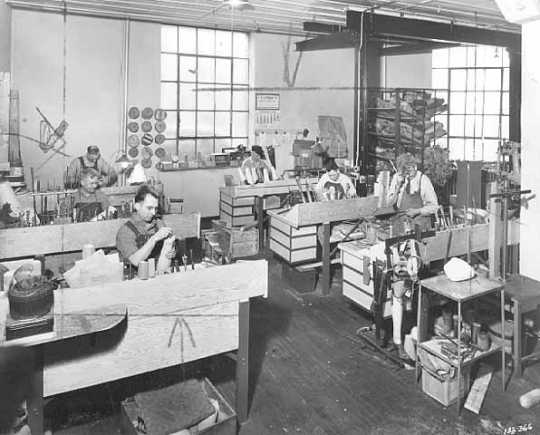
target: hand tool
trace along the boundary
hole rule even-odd
[[[302,203],[306,203],[306,201],[304,197],[302,188],[300,182],[300,177],[298,176],[296,176],[295,179],[297,185],[301,196],[302,202]]]

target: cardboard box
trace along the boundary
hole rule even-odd
[[[200,430],[195,426],[192,430],[183,430],[169,434],[170,435],[198,434],[203,435],[236,435],[236,415],[235,411],[209,380],[205,377],[204,382],[204,386],[209,398],[215,399],[219,405],[219,411],[216,422],[207,428]],[[121,411],[121,421],[122,433],[128,435],[141,435],[142,433],[137,430],[137,419],[138,413],[137,406],[133,398],[129,398],[122,402]],[[152,435],[150,432],[145,435]]]

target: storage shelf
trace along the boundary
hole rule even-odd
[[[439,343],[451,343],[448,339],[432,340],[419,343],[419,347],[434,356],[440,359],[450,365],[457,368],[459,364],[459,359],[452,359],[448,357],[441,352]],[[489,350],[485,351],[476,350],[472,357],[462,361],[461,366],[465,367],[474,363],[479,360],[497,352],[501,350],[501,345],[497,345],[493,342]],[[467,347],[465,344],[463,347]]]

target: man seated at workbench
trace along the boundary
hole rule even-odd
[[[347,175],[341,173],[339,167],[333,158],[328,158],[324,164],[326,171],[321,177],[318,182],[315,189],[316,194],[319,201],[337,200],[355,198],[356,196],[356,190],[352,181]]]
[[[262,147],[254,144],[251,149],[251,153],[250,157],[246,158],[239,169],[240,178],[242,183],[250,185],[253,185],[257,183],[264,183],[278,178],[275,169],[270,162],[268,156],[265,159],[265,154]]]
[[[106,161],[101,157],[99,148],[96,146],[88,146],[86,154],[76,158],[71,162],[67,170],[66,179],[66,188],[75,188],[79,187],[83,170],[87,168],[93,168],[99,173],[99,185],[106,187],[111,186],[116,183],[118,176],[114,168]]]
[[[81,185],[73,197],[76,216],[75,221],[80,222],[102,220],[115,215],[116,209],[110,205],[108,198],[99,188],[99,174],[94,168],[85,168],[81,174]]]
[[[141,185],[136,194],[134,200],[135,213],[130,218],[118,231],[116,238],[116,246],[121,258],[137,268],[140,262],[153,258],[156,263],[156,271],[161,274],[170,270],[171,261],[175,256],[175,236],[171,228],[165,226],[163,222],[157,218],[159,195],[151,186]]]

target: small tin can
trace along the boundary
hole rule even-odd
[[[145,280],[149,278],[149,266],[147,261],[141,261],[138,266],[138,275],[139,279],[144,280]]]

